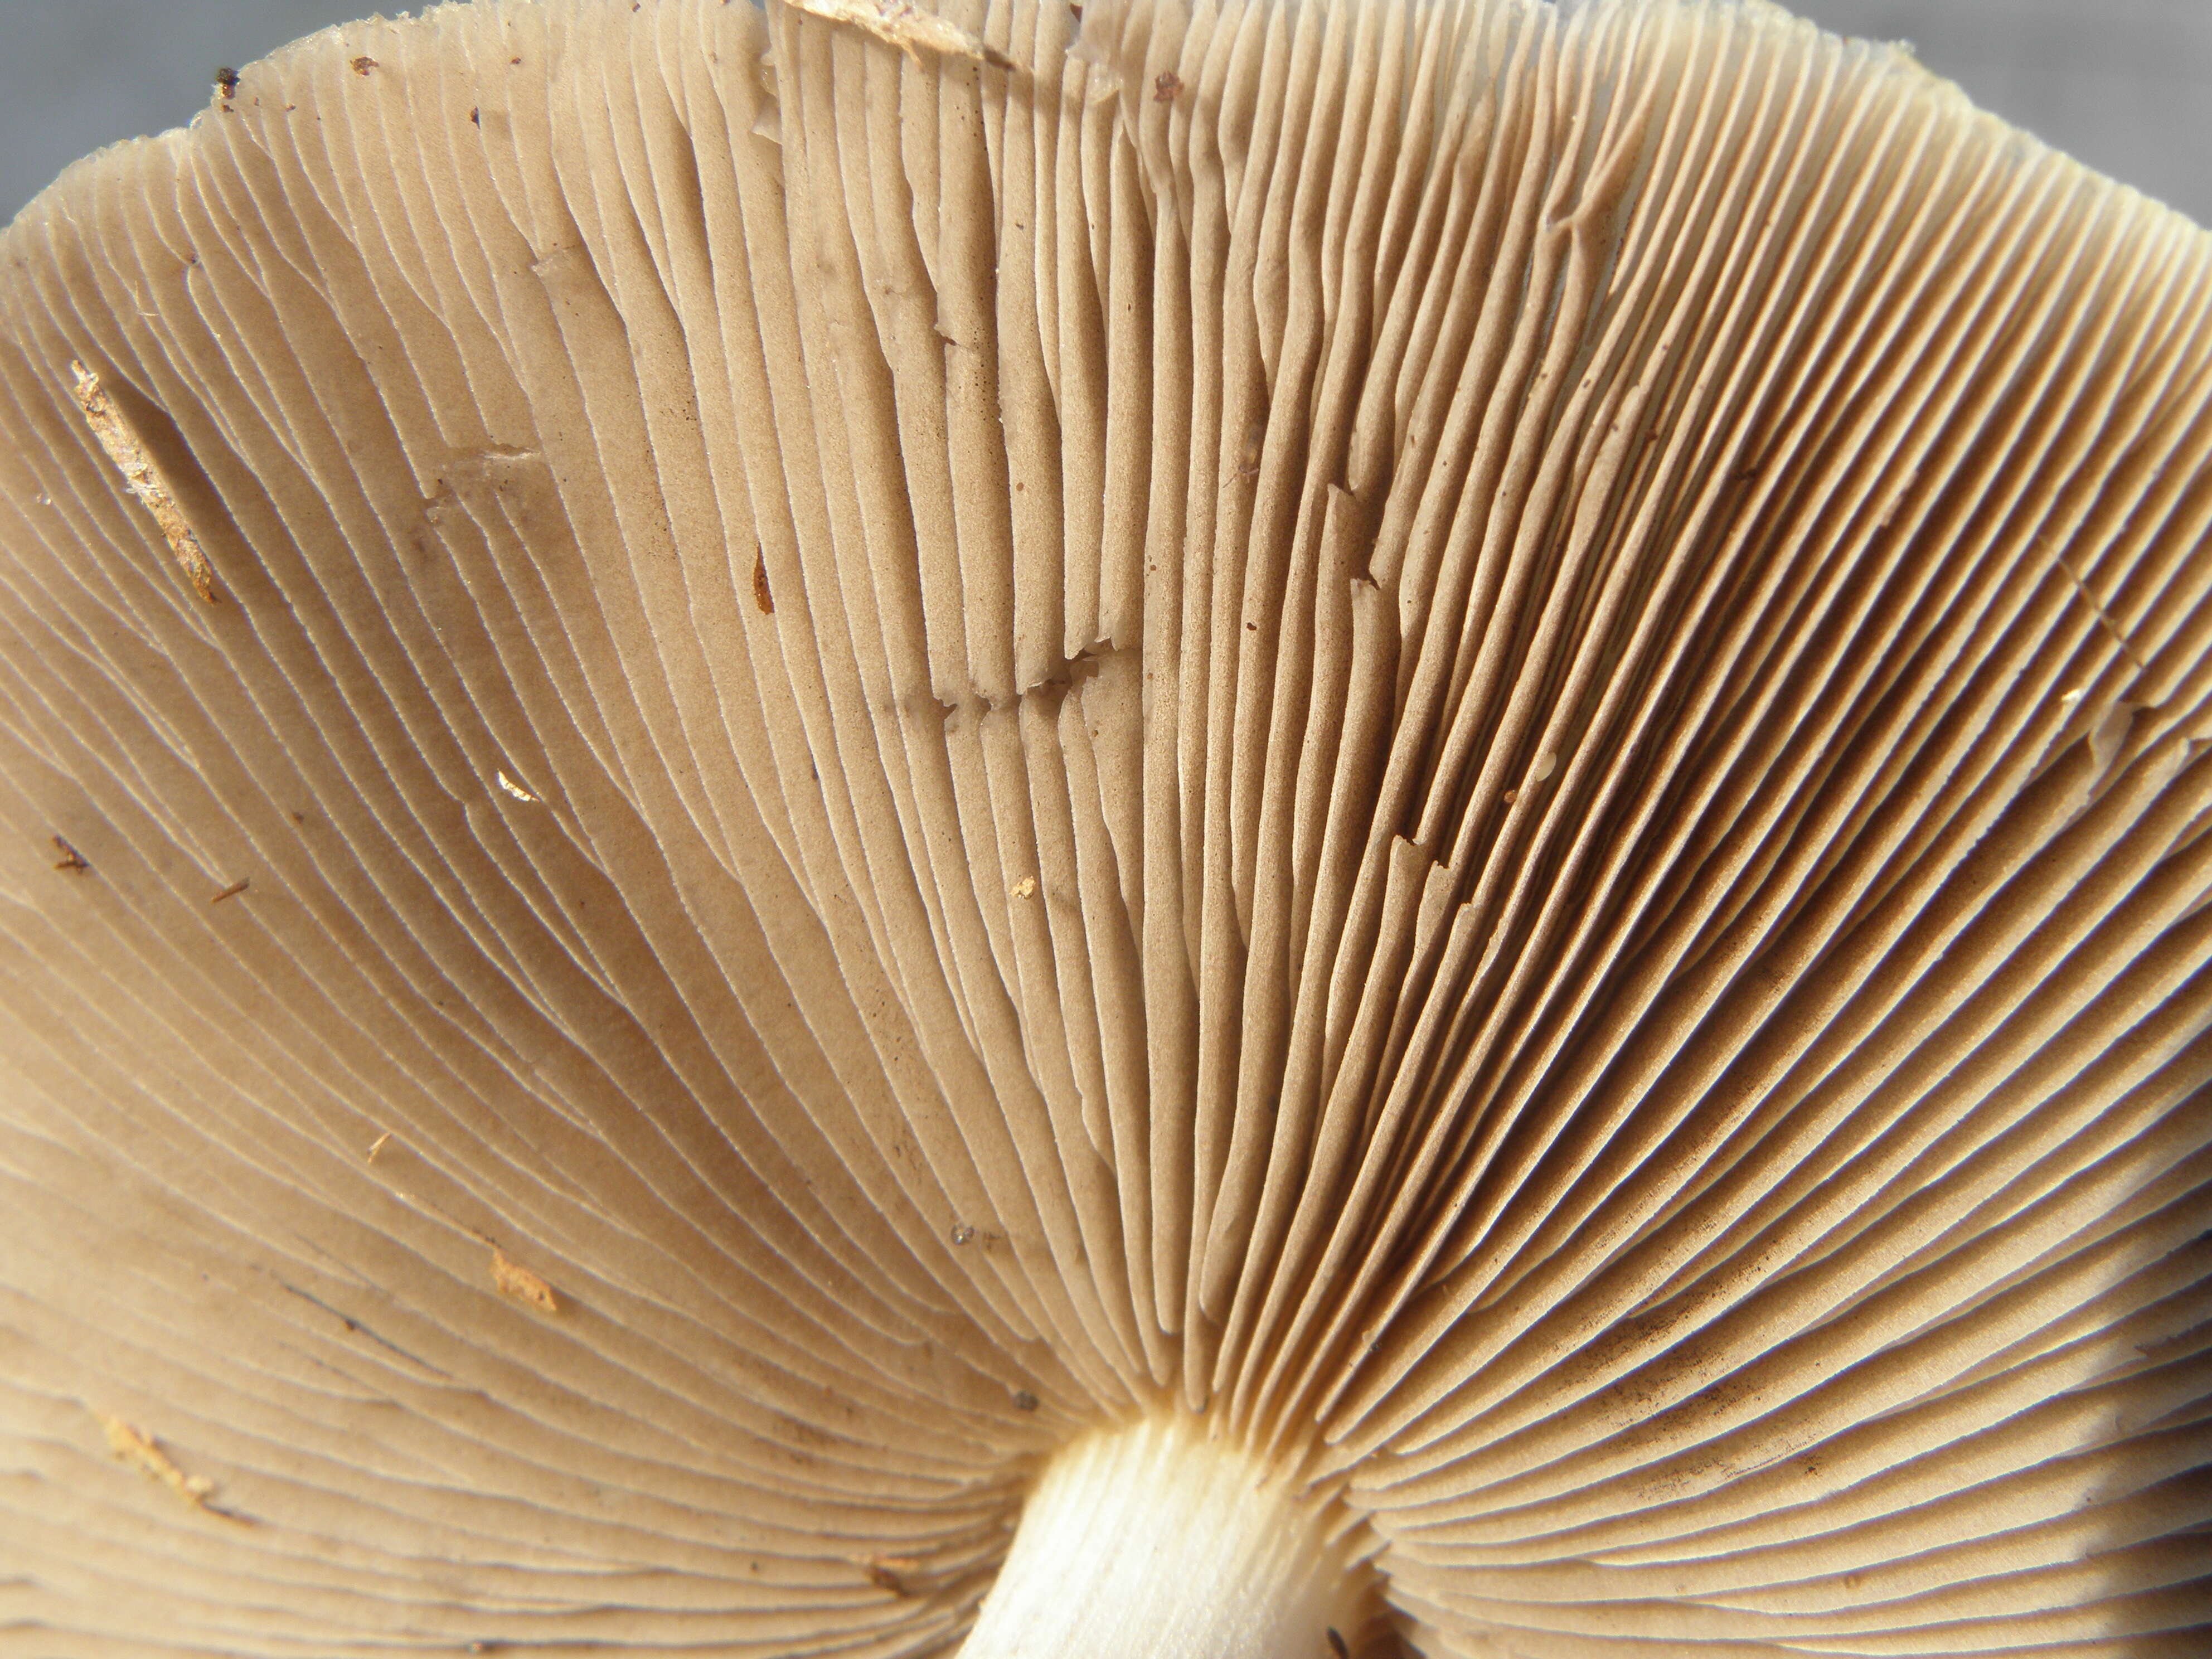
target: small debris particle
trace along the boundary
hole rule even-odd
[[[1344,1638],[1335,1627],[1328,1627],[1326,1632],[1327,1641],[1334,1659],[1349,1659],[1349,1650]]]
[[[1011,1401],[1016,1410],[1026,1413],[1032,1413],[1038,1410],[1041,1403],[1037,1395],[1027,1389],[1020,1389],[1014,1392]]]
[[[1540,782],[1549,778],[1556,769],[1557,757],[1553,752],[1545,751],[1538,755],[1532,767],[1528,780],[1533,782]]]
[[[920,9],[909,0],[793,0],[798,9],[829,21],[853,26],[903,52],[919,67],[924,53],[978,62],[1006,70],[1017,67],[1003,52],[951,22]]]
[[[150,1437],[119,1419],[106,1413],[97,1414],[112,1455],[136,1466],[149,1477],[161,1481],[198,1506],[214,1490],[214,1482],[206,1476],[187,1476]]]
[[[764,557],[764,549],[757,546],[757,558],[752,577],[753,595],[758,610],[763,614],[773,614],[775,606]]]
[[[495,1245],[491,1269],[493,1279],[500,1292],[533,1306],[548,1314],[559,1312],[559,1304],[550,1285],[537,1273],[512,1261]]]
[[[380,1133],[368,1149],[365,1161],[373,1163],[385,1145],[392,1139],[393,1132],[387,1129]]]
[[[213,84],[219,96],[226,101],[235,95],[239,83],[239,71],[234,68],[227,65],[217,68],[215,72]]]
[[[2148,672],[2148,665],[2137,653],[2126,634],[2112,618],[2096,593],[2062,554],[2054,555],[2055,561],[2093,611],[2096,618],[2132,665],[2140,672]],[[1881,523],[1887,523],[1888,514],[1885,513]]]
[[[356,74],[365,77],[379,66],[377,61],[367,56],[358,56],[350,60],[350,66]]]
[[[1179,76],[1172,71],[1163,71],[1155,77],[1153,96],[1154,101],[1162,104],[1172,103],[1182,89],[1183,84]]]
[[[58,834],[51,837],[53,847],[62,855],[52,867],[58,871],[79,875],[88,874],[92,867],[88,860],[67,841]]]
[[[208,1503],[216,1484],[208,1476],[185,1474],[154,1438],[124,1420],[109,1413],[94,1412],[113,1455],[137,1467],[143,1474],[165,1485],[194,1507],[230,1520],[244,1522],[246,1518]]]
[[[515,56],[509,58],[510,66],[520,66],[523,61],[521,56]]]
[[[956,1247],[963,1247],[973,1242],[976,1236],[976,1230],[974,1226],[963,1223],[957,1224],[951,1228],[950,1235],[951,1243]]]
[[[479,107],[472,106],[469,113],[469,118],[472,125],[481,126],[481,118]]]
[[[1028,899],[1035,895],[1037,884],[1035,877],[1025,875],[1015,883],[1012,890],[1012,896],[1018,899]]]
[[[1516,801],[1519,791],[1516,789],[1504,792],[1502,798],[1504,804],[1510,805]]]
[[[496,770],[495,780],[498,787],[515,799],[526,804],[539,804],[541,798],[512,779],[502,770]]]
[[[204,603],[216,603],[212,568],[194,532],[139,438],[116,408],[95,374],[73,358],[70,366],[74,380],[74,396],[93,434],[124,476],[128,487],[156,520],[179,565]]]
[[[1237,471],[1240,477],[1257,477],[1264,450],[1267,426],[1266,416],[1262,415],[1255,417],[1248,422],[1242,446]]]
[[[871,1583],[900,1598],[909,1598],[920,1593],[912,1587],[912,1580],[923,1565],[916,1557],[875,1556],[868,1559],[865,1564],[866,1575]]]
[[[228,886],[215,895],[210,901],[211,904],[219,904],[247,890],[250,886],[250,878],[242,878]]]
[[[2063,704],[2070,704],[2080,701],[2086,694],[2086,688],[2077,688],[2061,694],[2058,702]]]

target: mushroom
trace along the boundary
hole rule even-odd
[[[191,127],[81,162],[13,224],[0,284],[0,1621],[39,1652],[355,1656],[567,1647],[758,1654],[1658,1656],[2195,1653],[2204,1639],[2212,823],[2212,249],[2203,232],[1990,119],[1894,50],[1832,39],[1761,3],[1106,0],[1061,4],[502,0],[331,31],[239,71]]]

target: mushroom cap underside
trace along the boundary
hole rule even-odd
[[[945,1650],[974,1620],[1040,1466],[1090,1427],[1185,1413],[1339,1504],[1405,1636],[1436,1656],[2195,1655],[2206,1639],[2206,1460],[2212,682],[2212,247],[2203,232],[1980,114],[1903,56],[1745,3],[947,4],[544,0],[349,25],[245,69],[190,128],[80,163],[7,233],[0,308],[0,1628],[66,1637],[70,1652],[356,1655],[599,1645],[784,1655]]]

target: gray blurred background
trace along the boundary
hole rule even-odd
[[[2212,0],[1795,0],[1791,7],[1842,33],[1911,41],[1926,65],[1962,83],[1974,99],[2093,165],[2212,224]],[[110,141],[182,124],[204,103],[215,70],[244,64],[285,41],[373,9],[373,0],[0,0],[0,220],[9,216],[70,161]]]

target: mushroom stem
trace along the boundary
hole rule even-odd
[[[1355,1643],[1373,1602],[1369,1573],[1354,1553],[1341,1506],[1307,1496],[1291,1473],[1206,1435],[1202,1421],[1178,1415],[1088,1436],[1068,1445],[1048,1464],[1025,1508],[1012,1548],[960,1659],[1331,1659]]]

